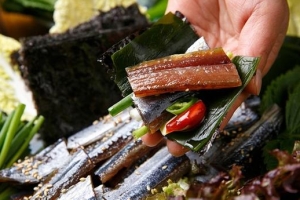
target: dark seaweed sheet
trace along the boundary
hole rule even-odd
[[[139,30],[148,26],[147,18],[140,13],[136,4],[127,8],[121,7],[117,7],[105,13],[100,14],[90,21],[82,24],[67,32],[62,34],[51,34],[26,38],[22,39],[22,48],[20,52],[20,70],[27,85],[32,92],[34,100],[38,113],[46,118],[40,132],[44,140],[49,144],[62,137],[66,137],[90,125],[94,121],[107,114],[107,108],[117,101],[121,99],[121,93],[117,87],[106,72],[108,70],[97,61],[97,58],[110,47],[127,36]]]

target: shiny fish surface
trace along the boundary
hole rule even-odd
[[[100,179],[102,183],[105,183],[121,170],[122,168],[129,167],[131,166],[133,162],[134,162],[146,154],[152,149],[155,149],[144,145],[141,139],[137,140],[134,140],[132,141],[103,164],[99,169],[95,171],[95,175],[99,176]]]
[[[0,173],[0,182],[16,182],[24,184],[32,184],[37,183],[44,179],[56,169],[62,167],[65,163],[69,161],[70,157],[71,157],[67,149],[66,144],[64,140],[60,140],[52,145],[46,148],[39,153],[32,157],[23,160],[22,162],[14,164],[14,166],[10,168],[1,170]]]
[[[253,150],[261,148],[270,137],[277,134],[281,125],[283,118],[281,110],[277,105],[275,105],[268,110],[267,110],[257,122],[252,126],[244,132],[239,134],[229,142],[225,143],[225,145],[220,145],[211,156],[208,161],[209,163],[213,163],[218,165],[230,167],[233,164],[238,164],[243,165],[245,161],[249,158],[249,156]],[[216,150],[220,151],[221,149],[222,153],[220,155]]]
[[[79,182],[73,186],[62,192],[61,193],[58,199],[59,200],[96,200],[97,198],[95,194],[93,184],[91,178],[91,176],[87,176],[86,178],[81,178]]]
[[[113,132],[112,136],[101,141],[90,149],[88,149],[88,156],[92,159],[93,163],[98,163],[110,157],[115,154],[127,144],[127,143],[133,139],[131,132],[141,126],[141,122],[140,122],[133,120],[129,122],[128,122],[114,133]]]
[[[62,190],[66,189],[80,181],[80,178],[84,177],[89,174],[94,167],[93,163],[92,162],[86,153],[81,149],[78,150],[78,151],[73,154],[71,160],[70,158],[70,162],[61,168],[52,176],[48,182],[48,180],[41,183],[41,187],[38,188],[38,189],[30,199],[32,200],[37,199],[45,199],[50,200],[55,199],[58,197]]]
[[[67,143],[68,148],[71,149],[77,148],[81,146],[86,146],[98,140],[100,140],[105,137],[108,133],[112,132],[118,129],[127,123],[130,119],[129,110],[125,110],[117,116],[115,117],[107,116],[103,118],[94,125],[88,127],[74,134],[68,138]]]
[[[178,157],[174,157],[170,155],[166,147],[164,147],[155,154],[138,168],[136,170],[132,175],[125,179],[123,184],[119,188],[114,190],[110,192],[104,193],[103,199],[123,199],[132,199],[130,200],[138,199],[142,199],[151,193],[151,189],[160,189],[163,184],[165,184],[168,179],[172,177],[172,180],[175,180],[183,176],[190,168],[190,162],[187,156]]]

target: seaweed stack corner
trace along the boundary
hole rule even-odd
[[[40,132],[45,142],[51,144],[59,138],[66,137],[92,124],[91,123],[107,113],[107,108],[120,99],[121,95],[119,90],[109,76],[106,69],[97,59],[109,48],[120,40],[137,31],[143,29],[149,25],[146,17],[139,12],[138,5],[134,4],[126,8],[122,7],[117,7],[105,13],[101,13],[89,21],[69,30],[65,33],[61,34],[50,34],[25,38],[21,40],[22,47],[18,54],[18,62],[22,77],[31,91],[38,114],[45,116],[45,122]]]

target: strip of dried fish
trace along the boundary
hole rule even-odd
[[[165,147],[160,150],[152,157],[149,159],[138,168],[136,170],[132,175],[125,179],[123,184],[117,189],[104,193],[103,199],[113,199],[117,200],[129,199],[133,200],[136,199],[142,199],[151,193],[152,188],[158,190],[165,184],[168,179],[172,177],[172,180],[175,180],[182,176],[189,171],[190,167],[190,162],[187,156],[178,157],[174,157],[170,155],[166,147]]]
[[[89,157],[91,158],[92,162],[96,164],[110,157],[116,153],[121,149],[128,143],[133,139],[131,132],[141,126],[141,122],[140,122],[133,120],[129,122],[128,122],[114,133],[113,132],[111,137],[104,138],[100,141],[95,144],[90,146],[86,148]]]
[[[35,156],[31,157],[25,159],[21,162],[16,163],[12,168],[5,169],[0,171],[0,182],[15,182],[23,184],[35,184],[46,178],[50,174],[57,169],[63,166],[67,162],[68,162],[71,157],[67,149],[66,144],[64,140],[59,140],[54,144],[46,148]]]
[[[97,199],[93,188],[94,188],[93,185],[91,178],[91,176],[87,176],[86,178],[81,178],[79,182],[66,190],[63,190],[60,195],[58,199],[59,200],[95,200]]]
[[[91,173],[91,171],[94,167],[94,165],[91,160],[85,152],[84,150],[80,149],[76,152],[75,152],[70,160],[70,162],[63,167],[59,169],[58,170],[50,179],[45,181],[40,184],[42,184],[30,199],[32,200],[39,199],[45,199],[49,200],[56,199],[63,190],[66,189],[80,181],[80,178],[85,177],[89,174]]]
[[[130,117],[129,110],[124,110],[124,111],[115,117],[105,116],[106,117],[100,119],[95,125],[92,125],[74,134],[68,138],[67,143],[67,147],[70,149],[75,149],[81,146],[86,146],[95,142],[102,139],[112,132],[113,132],[120,128],[130,120]]]
[[[149,147],[144,144],[143,143],[141,139],[137,140],[133,140],[120,151],[118,152],[106,162],[97,170],[95,171],[95,175],[98,175],[102,183],[106,182],[119,172],[121,169],[126,168],[131,166],[133,162],[142,157],[146,154],[153,149],[155,149],[155,147]]]

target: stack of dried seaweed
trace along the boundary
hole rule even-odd
[[[18,60],[22,75],[33,95],[37,111],[47,119],[41,131],[44,139],[49,143],[55,142],[58,138],[68,136],[76,132],[89,125],[95,120],[107,113],[107,108],[120,99],[120,93],[107,74],[105,69],[97,60],[101,54],[114,44],[130,34],[148,26],[148,22],[145,16],[141,14],[136,4],[127,8],[117,7],[108,12],[100,14],[88,22],[82,24],[77,27],[62,34],[51,34],[26,38],[22,39],[22,47],[19,53],[20,55]]]

